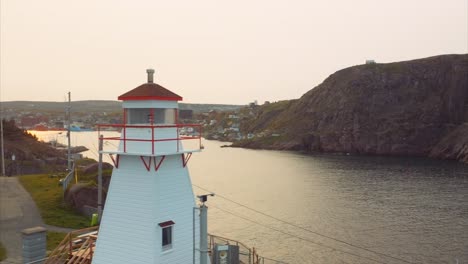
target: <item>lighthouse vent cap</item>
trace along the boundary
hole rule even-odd
[[[154,81],[153,76],[155,72],[155,70],[153,69],[148,69],[146,70],[148,77],[148,83],[153,83]]]

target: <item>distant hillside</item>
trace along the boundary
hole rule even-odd
[[[3,120],[4,145],[5,157],[9,160],[14,153],[16,160],[23,160],[44,159],[52,157],[63,157],[63,153],[59,152],[49,144],[44,143],[39,141],[34,135],[30,134],[26,131],[19,128],[15,125],[14,121],[7,121]]]
[[[55,102],[33,101],[12,101],[8,102],[2,102],[3,108],[18,112],[26,111],[29,112],[38,112],[42,113],[47,112],[64,112],[69,103],[65,102]],[[84,101],[71,101],[72,112],[92,113],[99,112],[99,113],[106,112],[110,113],[115,112],[120,112],[122,109],[122,103],[119,101],[93,100],[88,100]],[[215,104],[191,104],[179,103],[179,109],[189,109],[195,112],[206,112],[211,110],[222,111],[229,111],[238,109],[243,106],[237,105]]]
[[[35,173],[59,171],[64,171],[66,164],[66,159],[65,152],[57,150],[49,144],[43,142],[39,142],[35,136],[22,129],[18,128],[13,120],[7,121],[3,121],[5,164],[5,171],[6,175],[30,174]],[[2,165],[0,164],[0,170]]]
[[[407,155],[427,156],[468,161],[468,54],[463,55],[445,55],[396,63],[360,65],[341,70],[333,74],[322,83],[295,101],[281,102],[274,105],[265,105],[260,108],[256,117],[244,122],[244,127],[248,132],[257,133],[267,130],[270,134],[275,132],[275,137],[260,137],[236,143],[235,146],[258,148],[351,153],[358,154]]]

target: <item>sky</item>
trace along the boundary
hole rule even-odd
[[[444,54],[468,54],[468,0],[291,0],[238,0],[234,1],[216,0],[98,0],[69,1],[65,0],[0,0],[0,101],[65,101],[67,93],[71,92],[73,100],[117,100],[118,96],[146,82],[146,68],[155,68],[155,82],[182,96],[187,103],[247,104],[256,100],[260,103],[299,98],[337,70],[364,63],[368,58],[380,63],[408,60]]]

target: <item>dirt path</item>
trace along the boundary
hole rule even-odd
[[[8,258],[0,263],[3,264],[11,264],[22,263],[22,249],[21,230],[32,227],[39,226],[43,226],[48,230],[60,232],[70,232],[72,229],[51,226],[44,224],[38,209],[32,198],[19,182],[17,177],[0,177],[0,240],[6,249]]]

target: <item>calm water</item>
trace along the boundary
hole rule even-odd
[[[224,143],[213,141],[204,141],[205,151],[194,154],[189,163],[193,183],[252,208],[312,231],[372,250],[400,258],[412,263],[468,263],[468,166],[453,162],[445,162],[426,159],[340,156],[328,155],[306,155],[290,152],[266,151],[226,148],[220,148]],[[250,246],[256,247],[261,255],[291,263],[406,263],[391,258],[378,255],[332,240],[267,217],[216,196],[209,199],[209,227],[210,233],[238,240]],[[85,155],[95,158],[97,151],[97,132],[92,132],[72,133],[72,145],[85,145],[91,149]],[[37,132],[40,138],[65,142],[66,138],[54,132]],[[207,192],[194,186],[195,194],[202,194]]]

